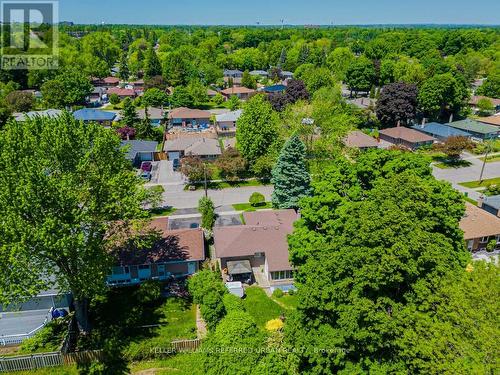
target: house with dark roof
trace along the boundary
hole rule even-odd
[[[458,136],[469,138],[472,138],[472,134],[469,133],[460,129],[454,128],[444,124],[440,124],[435,122],[425,124],[412,126],[412,128],[420,132],[424,133],[433,137],[440,141],[446,141],[449,137]]]
[[[191,229],[168,230],[168,217],[154,218],[149,224],[144,235],[153,236],[153,245],[138,248],[135,243],[127,243],[113,252],[116,262],[107,278],[108,286],[134,285],[149,280],[166,280],[174,278],[182,278],[193,274],[200,269],[200,264],[205,258],[204,234],[201,228]]]
[[[182,137],[175,139],[167,140],[164,145],[164,150],[168,156],[168,160],[178,160],[186,156],[197,156],[203,159],[212,160],[221,155],[221,150],[219,141],[217,139],[202,137]]]
[[[364,150],[378,148],[378,144],[377,140],[370,136],[358,130],[353,130],[355,131],[350,131],[344,139],[343,142],[346,147],[355,148],[359,148],[357,149]]]
[[[210,121],[211,113],[207,111],[197,109],[193,109],[184,107],[180,107],[174,109],[169,112],[168,117],[171,126],[180,126],[190,128],[208,128],[210,125]]]
[[[421,132],[406,127],[400,126],[391,128],[383,129],[379,131],[379,135],[380,139],[390,143],[397,146],[402,146],[412,150],[414,150],[424,146],[428,146],[434,144],[435,138]]]
[[[229,78],[242,78],[243,76],[243,72],[239,70],[235,69],[225,69],[223,72],[223,76]]]
[[[464,232],[464,237],[468,250],[473,252],[486,250],[487,245],[492,241],[495,241],[496,248],[500,248],[500,218],[478,207],[469,203],[466,203],[466,212],[459,224],[460,229]]]
[[[154,141],[136,140],[126,140],[121,142],[121,146],[126,152],[126,159],[131,161],[134,166],[140,165],[141,162],[146,161],[154,161],[154,155],[157,149],[158,142]]]
[[[24,113],[20,113],[14,114],[14,119],[18,122],[23,122],[29,119],[33,119],[37,117],[41,117],[56,118],[62,115],[62,111],[57,109],[46,109],[48,110],[36,111],[32,111]]]
[[[445,124],[445,125],[468,132],[476,139],[481,140],[496,139],[500,134],[500,128],[496,126],[491,125],[470,119],[463,120],[452,122]]]
[[[87,101],[91,106],[100,106],[104,101],[106,97],[106,88],[104,87],[94,87],[92,92],[90,94]]]
[[[293,287],[293,268],[289,260],[287,236],[293,231],[293,223],[299,218],[294,210],[274,210],[268,211],[244,212],[243,216],[245,224],[241,225],[214,228],[214,240],[215,256],[223,273],[224,278],[228,281],[251,281],[256,280],[261,287],[270,288],[272,292],[277,288],[287,291]]]
[[[106,126],[110,126],[113,121],[114,121],[116,117],[116,113],[107,111],[103,111],[98,109],[84,108],[76,111],[72,114],[76,120],[83,121],[84,123],[95,122]]]

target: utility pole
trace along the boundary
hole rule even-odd
[[[481,186],[483,179],[483,175],[485,167],[489,153],[491,150],[491,144],[489,141],[487,144],[488,146],[483,160],[483,164],[482,166],[480,175],[479,179],[479,183]]]
[[[203,166],[204,164],[204,185],[205,195],[206,199],[208,197],[207,184],[207,172],[206,165],[204,162]]]

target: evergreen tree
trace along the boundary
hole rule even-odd
[[[284,46],[282,49],[278,63],[278,68],[281,69],[286,61],[287,57],[286,49]]]
[[[136,123],[138,122],[138,118],[135,106],[134,106],[132,101],[130,98],[126,98],[123,102],[122,118],[121,122],[126,125],[130,127],[135,127]]]
[[[143,120],[139,122],[136,128],[137,131],[136,136],[139,139],[154,139],[155,133],[149,116],[148,109],[149,108],[145,107],[145,116]]]
[[[120,62],[119,67],[119,77],[123,80],[128,80],[130,73],[128,65],[128,60],[127,53],[125,52],[123,53],[122,53]]]
[[[272,196],[273,207],[280,208],[298,208],[298,203],[301,198],[310,194],[310,177],[306,165],[305,156],[306,150],[305,146],[298,136],[294,135],[286,142],[282,149],[277,162],[272,172],[272,182],[274,185],[274,190]]]
[[[250,74],[247,69],[243,74],[241,84],[244,87],[251,89],[256,89],[257,87],[257,85],[256,81],[254,77],[250,75]]]
[[[158,76],[162,74],[162,67],[157,55],[153,48],[149,48],[147,52],[145,60],[144,73],[144,78],[146,79],[150,79],[153,77]]]

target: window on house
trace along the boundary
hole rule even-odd
[[[117,266],[115,267],[113,267],[112,272],[113,275],[120,275],[125,273],[123,267]]]
[[[149,265],[139,265],[138,269],[139,268],[141,270],[149,269]]]
[[[496,240],[497,244],[500,243],[500,235],[496,235]]]
[[[486,237],[482,237],[480,242],[483,243],[487,243],[489,238],[487,235]]]
[[[285,270],[287,271],[277,271],[271,272],[271,276],[273,280],[282,280],[289,279],[293,278],[293,271],[289,270]]]

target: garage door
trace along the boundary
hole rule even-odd
[[[168,160],[172,161],[176,159],[180,159],[180,152],[168,152]]]

